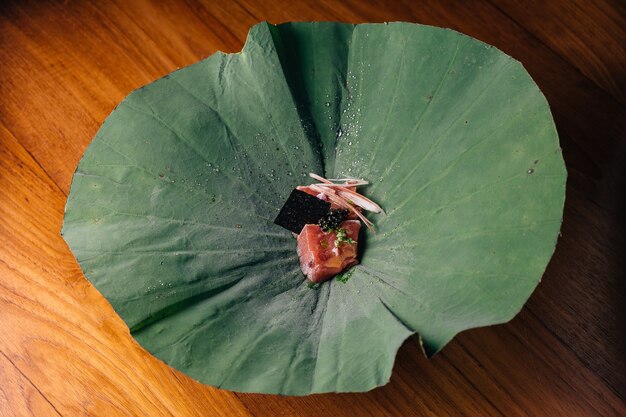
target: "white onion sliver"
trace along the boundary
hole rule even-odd
[[[355,179],[334,179],[334,181],[344,181],[344,184],[336,184],[314,173],[309,173],[309,176],[321,182],[308,186],[310,189],[319,193],[317,197],[325,196],[333,203],[352,212],[371,230],[373,230],[373,223],[369,220],[358,210],[353,206],[355,205],[369,211],[377,213],[384,212],[381,207],[369,199],[363,196],[355,191],[356,187],[360,185],[365,185],[369,182]]]

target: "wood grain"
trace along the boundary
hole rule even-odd
[[[23,373],[22,374],[4,354],[0,353],[0,379],[3,383],[0,387],[0,415],[6,415],[25,416],[29,415],[56,416],[61,416],[54,407]]]
[[[535,0],[524,2],[509,0],[492,0],[494,5],[552,49],[596,84],[623,104],[626,104],[626,43],[626,27],[623,22],[626,11],[626,2],[596,2],[581,0],[562,2],[548,2]],[[548,18],[537,19],[538,14]]]
[[[0,415],[97,415],[338,416],[342,415],[453,416],[615,416],[626,415],[625,352],[626,272],[626,198],[625,17],[623,3],[576,1],[535,2],[530,6],[509,0],[393,2],[371,1],[263,2],[258,0],[216,1],[111,1],[92,2],[26,1],[0,3],[0,259]],[[259,21],[331,20],[355,22],[403,20],[454,28],[496,46],[522,62],[545,93],[557,123],[569,174],[565,216],[560,243],[542,282],[520,315],[509,324],[464,332],[430,362],[413,343],[407,342],[400,350],[390,385],[365,393],[287,397],[233,393],[201,385],[161,363],[136,344],[107,302],[85,279],[59,233],[65,201],[74,168],[99,125],[121,99],[133,89],[219,50],[231,53],[240,49],[250,26]]]

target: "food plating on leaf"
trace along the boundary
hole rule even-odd
[[[309,176],[320,182],[305,186],[298,186],[292,193],[274,222],[292,231],[297,238],[297,248],[302,272],[313,282],[323,282],[357,263],[357,243],[360,226],[359,218],[369,229],[373,230],[373,224],[362,214],[362,210],[378,213],[384,212],[380,206],[356,191],[357,186],[368,185],[367,181],[350,178],[329,180],[311,172]],[[326,211],[320,214],[326,206]]]

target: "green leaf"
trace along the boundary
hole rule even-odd
[[[520,63],[492,47],[454,31],[407,23],[380,24],[296,23],[273,26],[263,23],[252,28],[241,54],[217,54],[132,92],[109,116],[86,151],[74,175],[62,232],[88,279],[111,303],[140,344],[159,358],[201,382],[233,390],[302,395],[316,392],[368,390],[388,382],[397,349],[409,335],[418,334],[428,355],[436,353],[459,331],[509,321],[520,309],[537,284],[553,252],[561,223],[566,175],[556,132],[546,100]],[[361,263],[340,280],[331,280],[312,291],[300,271],[293,237],[272,222],[292,188],[308,182],[308,171],[331,177],[358,177],[373,182],[362,190],[388,213],[370,216],[377,230],[361,239]]]

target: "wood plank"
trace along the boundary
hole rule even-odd
[[[127,328],[108,303],[86,280],[59,234],[65,200],[64,195],[6,129],[0,125],[0,241],[4,242],[0,256],[0,350],[62,415],[77,415],[85,413],[92,415],[186,415],[247,416],[251,415],[234,394],[201,385],[168,367],[143,350],[130,336]],[[18,385],[6,389],[5,396],[23,394],[23,398],[11,402],[11,413],[26,413],[31,391],[23,380]]]
[[[626,104],[626,2],[601,2],[586,0],[576,0],[564,2],[534,0],[523,2],[512,0],[490,0],[497,7],[564,58],[573,66],[577,68],[588,78],[623,104]],[[538,19],[537,14],[549,18]]]
[[[463,333],[458,339],[464,352],[459,358],[464,367],[468,356],[479,363],[493,383],[502,388],[510,397],[510,401],[519,405],[526,415],[585,416],[620,416],[626,414],[626,406],[621,398],[616,395],[605,385],[600,377],[578,360],[574,353],[562,344],[554,341],[552,332],[536,320],[529,309],[525,309],[518,317],[506,325],[474,330]],[[446,355],[457,354],[451,349]]]
[[[0,354],[0,381],[3,381],[0,385],[0,416],[9,416],[22,417],[31,416],[35,417],[40,416],[61,416],[51,403],[42,394],[13,364],[1,351]]]
[[[622,399],[626,398],[626,364],[622,359],[626,351],[626,342],[623,330],[625,316],[626,288],[624,278],[626,259],[623,255],[626,247],[626,229],[622,216],[616,213],[607,214],[605,209],[589,201],[572,187],[568,187],[568,198],[558,247],[541,284],[527,304],[535,319],[545,325],[591,369],[601,377]]]
[[[261,2],[254,0],[222,1],[153,2],[145,0],[102,2],[31,1],[0,5],[0,118],[9,130],[0,128],[0,240],[0,350],[16,364],[11,372],[22,371],[64,416],[86,411],[113,416],[122,413],[196,415],[208,412],[218,415],[537,415],[624,415],[626,337],[623,332],[626,258],[626,224],[622,216],[626,208],[626,111],[619,103],[624,86],[619,53],[610,56],[624,29],[615,27],[614,5],[602,1],[570,15],[532,14],[505,0],[495,2],[434,1],[385,3],[373,1]],[[71,176],[79,159],[103,119],[130,90],[220,49],[230,52],[240,50],[249,26],[263,19],[277,22],[293,20],[393,21],[402,20],[451,27],[492,44],[522,61],[549,99],[556,120],[570,176],[562,237],[543,281],[520,316],[509,325],[464,332],[433,360],[428,362],[410,342],[401,348],[390,384],[366,394],[332,394],[298,398],[232,393],[205,387],[163,365],[138,346],[105,300],[87,283],[58,233]],[[543,5],[544,10],[570,10],[584,4],[580,0]],[[595,30],[584,34],[580,26],[562,27],[574,17]],[[30,391],[24,384],[9,390],[11,394]],[[608,17],[614,18],[604,27],[594,26]],[[22,404],[10,413],[26,412]]]

